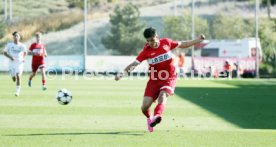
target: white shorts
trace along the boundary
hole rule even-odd
[[[9,67],[9,71],[11,76],[14,77],[17,75],[15,74],[20,74],[20,76],[23,72],[24,63],[22,62],[20,63],[10,63]]]

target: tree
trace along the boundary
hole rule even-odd
[[[190,13],[186,13],[182,15],[184,16],[168,16],[164,18],[164,35],[167,37],[172,38],[176,40],[183,40],[192,39],[191,36],[191,31],[192,31],[191,27],[192,23],[191,25],[192,20],[191,15]],[[195,18],[195,34],[198,35],[203,33],[204,34],[207,36],[209,36],[208,24],[206,19],[203,19],[197,16]]]
[[[83,9],[84,4],[84,0],[67,0],[68,4],[69,2],[69,7],[71,8],[78,7]],[[99,4],[99,0],[87,0],[88,5],[98,5]]]
[[[259,37],[261,41],[261,45],[263,50],[263,56],[264,62],[266,62],[270,64],[274,64],[275,59],[276,45],[276,30],[272,30],[276,28],[276,23],[267,19],[261,19],[260,22],[259,33]]]
[[[270,1],[268,2],[272,5],[275,5],[276,4],[276,0],[263,0],[261,2],[262,5],[267,5],[268,1]]]
[[[142,33],[143,29],[146,25],[138,18],[140,17],[140,13],[138,7],[130,3],[128,4],[122,8],[118,6],[115,8],[114,12],[115,13],[110,15],[110,19],[111,27],[109,34],[105,37],[102,38],[102,42],[107,49],[113,49],[124,55],[134,55],[138,53],[138,48],[142,48],[145,41],[144,40]]]
[[[261,3],[263,5],[267,7],[267,10],[268,18],[271,19],[271,6],[276,4],[276,0],[262,0]]]
[[[213,37],[216,39],[236,39],[252,37],[253,35],[254,25],[240,17],[234,16],[230,16],[232,17],[220,15],[215,18],[212,26],[211,26],[213,31],[212,32]],[[248,26],[252,26],[253,27],[248,27]]]

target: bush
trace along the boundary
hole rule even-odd
[[[12,32],[17,31],[21,33],[23,37],[22,36],[22,41],[25,41],[29,39],[33,36],[35,32],[40,31],[44,33],[66,29],[82,21],[83,19],[83,15],[81,11],[79,10],[75,10],[73,11],[65,12],[50,14],[52,15],[41,16],[34,18],[25,19],[17,22],[14,24],[10,24],[12,25],[2,27],[0,22],[0,49],[2,49],[4,44],[9,40],[12,39],[10,34],[12,34]]]
[[[83,10],[83,4],[84,6],[83,1],[84,0],[67,0],[67,1],[69,4],[69,6],[67,7],[72,8],[77,8],[75,7],[79,8],[82,8]],[[101,2],[98,0],[87,0],[87,4],[90,5],[97,5]]]
[[[260,70],[259,68],[260,75],[273,75],[274,71],[274,69],[272,65],[267,63],[262,63],[264,64],[260,64]]]
[[[48,32],[61,30],[66,29],[78,23],[83,20],[83,16],[81,12],[82,11],[70,11],[72,12],[68,12],[56,13],[51,15],[45,16],[41,16],[36,19],[31,19],[34,21],[31,21],[27,19],[9,28],[10,32],[14,32],[11,30],[17,30],[22,33],[23,37],[24,35],[24,40],[26,40],[30,38],[36,31],[41,31],[45,33]]]

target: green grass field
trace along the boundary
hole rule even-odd
[[[80,76],[78,80],[73,77],[66,77],[64,81],[60,75],[54,80],[48,80],[48,91],[41,91],[41,76],[39,75],[34,79],[32,89],[27,86],[28,75],[23,75],[23,84],[20,97],[14,97],[14,91],[15,87],[8,75],[1,74],[0,79],[1,83],[0,88],[0,146],[36,146],[118,146],[165,146],[180,147],[189,146],[193,147],[200,146],[208,147],[235,146],[258,146],[262,147],[266,146],[275,146],[276,140],[276,80],[188,80],[186,79],[178,80],[175,96],[169,98],[162,122],[153,133],[146,132],[146,120],[140,111],[140,107],[146,81],[135,78],[132,80],[124,80],[116,82],[111,79],[99,80],[86,80]],[[74,97],[72,102],[66,106],[59,105],[55,99],[56,91],[61,88],[66,88],[72,92]]]

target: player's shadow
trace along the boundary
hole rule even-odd
[[[238,84],[234,81],[228,81],[226,82],[235,88],[206,87],[177,87],[175,93],[182,98],[191,102],[201,107],[234,124],[242,128],[253,129],[276,129],[276,90],[276,82],[268,82],[261,84],[261,82],[256,83],[252,82],[241,82]],[[225,82],[221,81],[215,81],[218,83],[225,84]]]
[[[88,132],[72,133],[42,133],[26,134],[7,134],[2,136],[56,136],[71,135],[75,135],[73,136],[78,135],[123,135],[138,136],[142,136],[145,134],[143,133],[139,133],[131,132],[125,131],[127,132]]]

